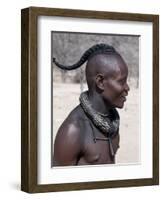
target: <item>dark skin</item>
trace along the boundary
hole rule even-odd
[[[80,105],[78,105],[69,115],[62,124],[58,131],[55,141],[54,148],[54,165],[57,166],[84,165],[107,164],[111,164],[115,163],[115,157],[111,157],[108,141],[103,141],[99,140],[95,143],[93,139],[93,132],[96,137],[106,138],[104,134],[100,132],[101,131],[94,126],[92,131],[91,122],[84,113]],[[126,97],[128,95],[129,87],[127,83],[128,71],[127,66],[123,60],[120,55],[100,54],[91,58],[88,62],[86,68],[86,75],[89,91],[89,99],[91,103],[93,108],[97,111],[101,113],[107,113],[109,108],[123,108]],[[116,152],[119,146],[119,132],[112,140],[114,152]]]

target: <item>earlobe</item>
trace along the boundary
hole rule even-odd
[[[96,85],[100,90],[104,90],[104,78],[103,74],[98,74],[96,77],[95,83],[96,81]]]

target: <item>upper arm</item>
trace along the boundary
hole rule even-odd
[[[69,123],[71,124],[65,123],[60,128],[57,134],[54,145],[54,165],[75,165],[78,159],[79,154],[81,153],[82,145],[82,140],[80,132],[81,131],[78,125],[74,123]]]

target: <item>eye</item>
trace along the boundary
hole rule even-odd
[[[121,84],[125,84],[126,82],[126,78],[124,79],[120,79],[119,82]]]

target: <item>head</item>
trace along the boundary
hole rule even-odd
[[[128,95],[129,87],[127,83],[128,71],[128,70],[127,66],[125,62],[118,52],[111,46],[106,44],[97,44],[86,50],[82,56],[79,61],[72,65],[68,66],[63,65],[57,62],[55,58],[53,58],[53,62],[60,68],[64,70],[73,70],[79,68],[84,62],[88,61],[86,67],[86,77],[89,90],[90,95],[91,94],[96,94],[102,98],[105,104],[109,106],[110,107],[115,107],[122,108],[126,99],[127,93]]]
[[[86,77],[89,90],[90,94],[96,93],[96,94],[100,95],[103,100],[108,107],[112,107],[123,108],[126,97],[128,95],[129,87],[127,83],[128,72],[128,68],[122,57],[116,52],[112,53],[106,53],[108,52],[104,53],[96,54],[94,56],[90,57],[90,58],[87,63],[86,70]]]

